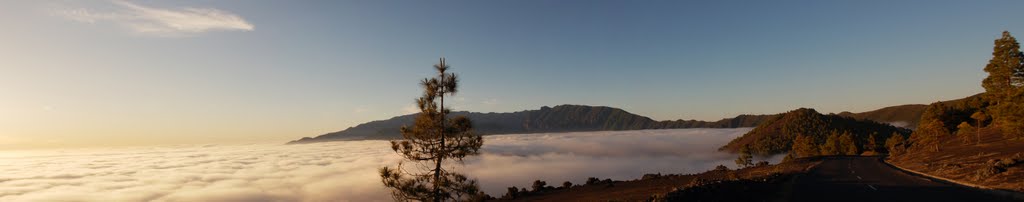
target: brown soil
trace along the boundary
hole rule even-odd
[[[981,144],[965,144],[955,137],[951,136],[943,140],[939,152],[932,151],[928,148],[916,147],[904,154],[891,155],[888,161],[901,167],[959,181],[1000,189],[1019,191],[1024,191],[1024,163],[1018,163],[996,167],[997,161],[1003,161],[1008,160],[1020,162],[1024,161],[1024,140],[1005,139],[997,130],[987,128],[982,130]]]

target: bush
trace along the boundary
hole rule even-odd
[[[520,194],[519,190],[517,187],[513,186],[514,187],[508,187],[507,189],[507,193],[503,196],[501,197],[504,199],[514,199],[521,195]]]
[[[591,185],[596,184],[600,182],[600,179],[593,177],[589,177],[586,181],[585,185]]]
[[[566,181],[562,183],[562,187],[560,188],[565,188],[567,189],[572,187],[574,185],[571,182],[567,181]]]
[[[641,179],[642,180],[653,179],[660,178],[662,176],[661,173],[657,173],[659,174],[644,174]]]
[[[998,167],[1007,168],[1014,166],[1018,163],[1017,159],[1009,158],[1004,158],[998,161],[999,162],[994,163],[994,166]]]
[[[731,170],[727,167],[723,165],[719,165],[715,167],[713,171],[728,171]]]
[[[761,162],[757,162],[755,166],[757,167],[768,166],[770,165],[770,163],[766,161],[759,161]]]
[[[534,192],[537,192],[541,191],[545,189],[546,183],[545,181],[537,180],[534,182],[533,183],[532,188]]]
[[[992,166],[985,166],[981,169],[976,170],[975,176],[974,177],[976,181],[979,181],[989,177],[990,176],[1000,173],[1000,172],[996,167]]]

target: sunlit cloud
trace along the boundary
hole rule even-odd
[[[70,8],[56,9],[53,13],[71,20],[86,23],[110,22],[124,27],[136,33],[154,36],[188,36],[213,31],[254,31],[254,26],[243,18],[233,13],[212,8],[184,8],[176,9],[149,7],[125,1],[110,1],[115,7],[110,11],[97,11],[86,8]]]
[[[402,159],[390,149],[388,141],[348,141],[297,145],[214,145],[121,149],[86,149],[0,155],[0,197],[0,201],[391,201],[390,196],[380,182],[377,169],[386,165],[394,165]],[[619,131],[486,136],[481,155],[467,158],[464,165],[456,170],[479,180],[482,189],[490,195],[500,196],[508,186],[526,187],[535,179],[544,180],[553,185],[569,180],[576,184],[583,183],[587,177],[611,178],[619,180],[640,178],[644,173],[692,173],[708,170],[719,164],[731,166],[735,155],[716,151],[717,147],[751,129],[698,129]]]

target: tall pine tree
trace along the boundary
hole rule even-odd
[[[413,126],[403,126],[400,131],[404,139],[391,141],[392,149],[406,159],[418,165],[410,169],[403,168],[402,162],[396,167],[384,167],[380,169],[383,184],[392,190],[392,195],[396,201],[456,201],[471,200],[482,195],[475,180],[469,179],[465,176],[443,167],[446,159],[460,163],[464,157],[478,154],[479,150],[483,143],[482,137],[472,132],[472,121],[462,116],[451,118],[447,117],[451,110],[444,107],[444,99],[446,95],[454,95],[457,91],[458,77],[453,73],[446,72],[449,68],[443,57],[434,67],[438,72],[438,76],[421,81],[421,85],[424,89],[424,94],[415,101],[421,111],[415,119]]]
[[[1001,38],[995,40],[993,49],[992,58],[984,69],[990,75],[982,81],[982,85],[986,90],[985,96],[990,102],[995,104],[990,111],[995,125],[1002,129],[1003,134],[1009,137],[1019,138],[1024,136],[1024,105],[1024,93],[1022,89],[1024,85],[1024,64],[1022,64],[1024,56],[1020,50],[1020,45],[1008,31],[1004,31]]]

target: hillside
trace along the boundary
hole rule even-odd
[[[794,138],[799,134],[812,136],[818,142],[824,142],[827,136],[834,132],[850,132],[858,139],[866,139],[872,133],[877,134],[876,138],[884,139],[895,132],[902,134],[909,134],[910,130],[882,123],[866,120],[860,120],[848,117],[831,114],[827,115],[819,113],[813,109],[801,108],[772,117],[744,135],[733,140],[719,150],[735,152],[745,145],[750,145],[752,153],[767,155],[785,153],[791,149]]]
[[[887,123],[894,126],[912,129],[916,129],[921,121],[921,117],[928,105],[926,104],[909,104],[905,105],[892,106],[870,111],[857,113],[853,113],[845,111],[836,115],[849,117],[861,120],[869,120],[882,123]],[[977,94],[964,98],[945,101],[941,101],[941,103],[951,106],[957,106],[967,104],[967,102],[976,102],[976,99],[982,94]]]
[[[900,146],[902,152],[890,153],[890,162],[901,167],[957,181],[990,188],[1020,192],[1024,190],[1024,153],[1024,143],[995,124],[988,118],[980,123],[971,117],[975,112],[982,111],[992,112],[996,106],[979,94],[952,101],[934,103],[928,106],[921,118],[921,123],[941,123],[941,125],[930,127],[930,130],[917,130],[911,136],[908,143]],[[968,127],[961,129],[959,123],[966,123]]]
[[[888,123],[894,126],[915,129],[919,124],[920,118],[927,105],[921,104],[910,104],[906,105],[903,105],[887,107],[871,111],[858,113],[844,112],[837,114],[838,115],[863,120],[870,120],[883,123]]]
[[[507,113],[452,112],[452,116],[466,116],[474,121],[476,131],[482,135],[528,133],[565,132],[617,130],[664,129],[687,128],[723,128],[754,127],[773,115],[742,115],[713,122],[692,120],[656,121],[650,118],[630,113],[622,109],[600,106],[566,105],[561,105],[553,107],[543,107],[537,110],[529,110]],[[306,137],[289,143],[305,143],[344,140],[395,139],[401,137],[399,130],[403,125],[410,125],[416,114],[410,114],[383,120],[373,121],[343,130],[314,137]]]

